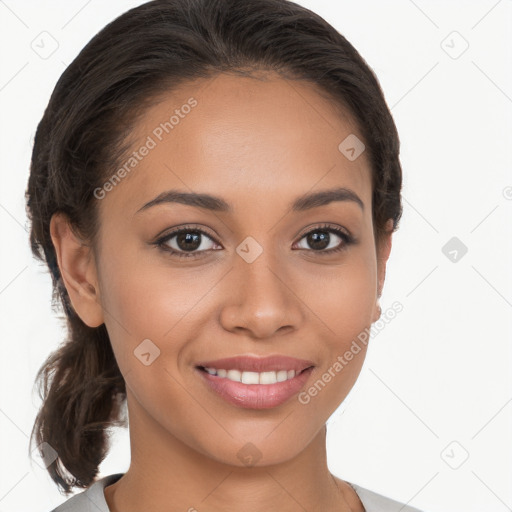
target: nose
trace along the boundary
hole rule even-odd
[[[220,316],[220,321],[224,329],[233,332],[244,333],[252,338],[263,339],[272,337],[278,332],[283,334],[298,329],[304,317],[304,304],[299,297],[300,293],[294,289],[293,279],[290,279],[290,272],[283,269],[283,265],[279,266],[264,251],[257,259],[251,263],[246,262],[243,258],[238,258],[226,281],[226,286],[223,292],[223,303]]]

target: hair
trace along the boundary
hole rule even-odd
[[[100,464],[108,452],[108,428],[127,424],[119,419],[126,400],[125,382],[115,359],[105,324],[92,328],[86,325],[74,311],[62,279],[50,233],[51,216],[58,211],[64,213],[75,233],[96,248],[99,227],[98,202],[93,191],[104,183],[113,168],[118,168],[130,148],[134,126],[147,107],[181,84],[227,72],[250,76],[255,71],[273,71],[283,77],[306,81],[351,115],[363,137],[372,172],[372,214],[376,242],[388,232],[386,221],[393,219],[392,231],[396,230],[402,214],[401,194],[402,178],[397,130],[375,74],[347,39],[317,14],[289,0],[154,0],[127,11],[97,33],[62,74],[55,87],[35,134],[26,196],[31,249],[35,257],[48,266],[52,279],[52,309],[63,306],[67,328],[66,340],[42,364],[35,378],[42,402],[31,433],[30,446],[35,439],[42,458],[48,457],[49,445],[56,453],[46,470],[62,492],[69,495],[73,487],[86,488],[94,482]]]

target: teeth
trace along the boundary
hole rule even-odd
[[[262,384],[272,384],[277,382],[276,376],[276,372],[272,371],[268,371],[270,372],[262,372],[259,376],[259,383]]]
[[[280,382],[287,380],[287,372],[286,370],[282,370],[277,372],[277,381]]]
[[[244,371],[241,375],[241,382],[245,384],[259,384],[259,381],[260,377],[259,373],[255,372]]]
[[[239,371],[235,369],[230,369],[232,370],[228,370],[227,374],[227,378],[230,380],[241,382],[241,380],[242,372]]]
[[[235,369],[227,370],[208,367],[204,369],[211,375],[217,375],[218,377],[225,378],[237,382],[241,382],[245,384],[274,384],[278,382],[282,382],[294,378],[296,374],[295,370],[284,370],[263,372],[241,371]]]

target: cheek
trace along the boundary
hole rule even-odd
[[[313,277],[310,273],[302,286],[305,302],[315,316],[323,322],[329,340],[340,348],[363,329],[371,325],[373,310],[377,295],[375,260],[369,255],[359,251],[338,266],[332,266],[321,271],[323,275],[320,275],[318,269]]]
[[[346,396],[357,379],[365,358],[377,293],[375,260],[370,249],[365,255],[361,252],[347,260],[342,265],[329,268],[329,277],[316,281],[318,286],[313,287],[309,284],[306,302],[313,314],[312,318],[319,319],[317,332],[322,333],[318,350],[322,357],[322,365],[313,381],[313,386],[305,390],[304,401],[312,412],[320,414],[326,411],[333,411]]]
[[[223,271],[198,271],[199,267],[177,268],[175,263],[173,267],[163,258],[158,258],[131,257],[135,250],[124,250],[125,257],[106,258],[102,261],[101,276],[101,300],[104,310],[105,322],[120,369],[128,371],[134,363],[134,352],[144,339],[150,339],[162,353],[169,364],[177,365],[181,349],[185,346],[187,341],[202,324],[201,319],[207,317],[205,309],[208,300],[203,300],[208,293],[222,277]]]
[[[304,406],[308,414],[326,421],[350,392],[360,373],[365,359],[370,332],[372,308],[373,302],[368,297],[371,293],[372,286],[364,287],[358,280],[357,294],[349,294],[348,282],[346,293],[332,293],[333,302],[329,302],[329,295],[325,294],[322,300],[324,307],[322,318],[323,323],[328,327],[322,329],[322,335],[317,337],[319,345],[318,351],[321,363],[310,380],[307,387],[298,396],[299,403]]]
[[[192,406],[189,395],[183,392],[183,384],[176,370],[184,349],[197,323],[196,313],[198,300],[209,289],[203,280],[183,277],[183,272],[173,272],[168,268],[146,262],[141,258],[118,258],[105,263],[103,270],[103,302],[105,311],[105,322],[119,368],[133,397],[156,418],[160,414],[165,420],[169,403],[184,414]]]
[[[185,315],[197,301],[203,287],[194,277],[193,273],[171,268],[171,264],[166,264],[165,257],[156,255],[156,248],[142,250],[134,245],[115,251],[111,250],[109,255],[106,251],[102,261],[102,303],[109,314],[129,331],[141,336],[159,338],[174,325],[177,320]],[[111,240],[110,247],[119,247],[115,240]]]

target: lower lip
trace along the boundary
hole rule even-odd
[[[276,407],[283,404],[300,391],[312,373],[313,367],[310,367],[291,379],[273,384],[247,384],[212,375],[203,370],[196,368],[208,386],[214,391],[228,402],[235,405],[243,408],[260,409],[266,409]]]

